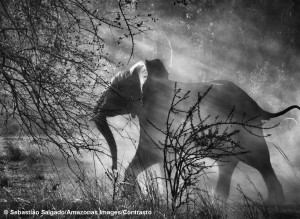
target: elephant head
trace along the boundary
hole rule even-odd
[[[118,115],[131,114],[133,118],[140,113],[143,106],[143,88],[146,81],[148,77],[148,73],[151,72],[152,75],[161,75],[161,71],[167,78],[167,73],[163,65],[160,60],[155,60],[149,61],[145,60],[137,63],[133,66],[127,71],[119,73],[113,77],[109,86],[102,93],[100,97],[94,110],[94,120],[98,129],[105,138],[109,146],[111,153],[113,162],[112,169],[117,169],[117,149],[115,140],[107,122],[107,117],[113,117]]]

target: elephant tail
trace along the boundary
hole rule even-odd
[[[262,119],[267,120],[272,119],[270,118],[275,118],[280,116],[283,115],[289,111],[293,109],[297,109],[300,110],[300,107],[297,105],[293,105],[281,111],[276,113],[272,113],[265,111],[263,111],[262,115]]]

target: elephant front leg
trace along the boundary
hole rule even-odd
[[[141,163],[142,162],[140,158],[136,155],[135,156],[125,171],[124,181],[126,184],[135,185],[137,184],[137,177],[143,170]]]
[[[125,194],[134,194],[131,192],[136,191],[136,189],[140,187],[139,186],[137,179],[138,175],[145,170],[158,162],[156,156],[148,151],[145,150],[139,145],[138,149],[133,159],[125,171],[124,182],[124,190]]]
[[[143,170],[141,163],[142,162],[138,155],[136,154],[135,156],[125,171],[124,182],[123,191],[123,195],[126,196],[132,196],[137,191],[137,187],[139,192],[139,187],[137,179],[138,176]]]

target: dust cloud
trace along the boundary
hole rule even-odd
[[[163,61],[170,74],[170,79],[183,82],[199,82],[217,79],[224,79],[234,82],[244,90],[264,109],[271,112],[277,112],[290,105],[300,105],[299,75],[300,65],[300,56],[284,37],[284,30],[279,28],[275,31],[266,31],[267,27],[265,23],[258,20],[260,16],[259,11],[249,17],[242,16],[242,12],[236,14],[230,7],[221,11],[217,9],[195,18],[186,19],[184,23],[181,19],[158,16],[158,21],[152,24],[153,30],[136,37],[134,46],[135,52],[133,57],[129,57],[132,46],[129,41],[124,41],[119,46],[112,40],[106,49],[112,57],[123,63],[123,68],[128,68],[136,62],[142,59],[153,59],[158,58]],[[266,138],[271,156],[271,161],[276,173],[284,188],[288,201],[299,201],[300,169],[300,134],[300,112],[294,111],[265,123],[265,128],[280,123],[279,126],[264,132],[273,136]],[[139,130],[138,121],[131,122],[127,125],[128,118],[118,117],[109,120],[117,127],[113,131],[116,138],[119,151],[119,161],[126,167],[133,156],[138,143]],[[255,191],[248,179],[248,175],[255,186],[266,196],[266,190],[261,175],[255,170],[241,163],[234,173],[231,185],[231,196],[239,195],[236,189],[238,184],[250,194]],[[213,174],[208,176],[207,182],[212,188],[216,181],[217,168],[213,168]],[[110,31],[106,31],[107,38],[113,39],[112,36],[117,34]],[[109,166],[111,160],[106,160]]]

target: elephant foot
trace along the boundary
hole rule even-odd
[[[122,197],[126,198],[127,197],[131,197],[135,196],[138,192],[138,187],[139,189],[138,183],[135,179],[135,178],[131,172],[125,172],[125,175],[124,180],[122,184]]]
[[[266,201],[265,202],[266,205],[269,206],[277,206],[284,205],[286,200],[284,195],[282,194],[271,193],[268,197]]]
[[[137,183],[133,183],[123,182],[122,185],[122,197],[124,198],[128,198],[130,199],[135,197],[141,193],[141,190]]]
[[[228,187],[224,186],[217,186],[217,188],[216,188],[214,196],[220,201],[226,203],[229,197],[229,188],[231,187],[226,186]]]

